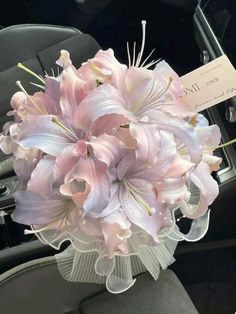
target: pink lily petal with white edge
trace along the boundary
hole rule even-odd
[[[25,149],[19,145],[13,143],[13,168],[19,180],[26,182],[30,179],[32,171],[36,166],[38,162],[42,157],[42,153],[40,150],[32,148],[27,148]]]
[[[69,67],[73,67],[72,62],[70,58],[70,53],[66,50],[61,50],[60,52],[60,56],[58,60],[57,59],[56,64],[63,68],[63,69],[67,69]]]
[[[59,109],[60,107],[60,96],[61,98],[60,87],[61,78],[60,76],[56,77],[45,75],[45,94],[48,95],[57,105]]]
[[[3,152],[4,154],[8,155],[12,154],[13,150],[14,143],[10,135],[5,135],[1,134],[0,137],[0,148]]]
[[[85,141],[81,140],[77,142],[77,143],[66,146],[62,152],[56,157],[54,169],[54,175],[55,181],[56,181],[60,182],[64,177],[74,166],[80,158],[81,156],[85,156],[87,153],[87,145]]]
[[[153,78],[154,76],[152,71],[144,68],[140,68],[134,67],[133,66],[129,68],[128,69],[125,75],[125,86],[122,91],[125,97],[127,104],[129,110],[133,112],[134,110],[134,112],[142,106],[144,105],[144,100],[147,99],[149,92],[151,91]]]
[[[131,151],[125,155],[120,162],[117,167],[116,176],[118,180],[122,180],[124,177],[129,178],[138,178],[146,180],[148,182],[156,182],[161,177],[160,173],[161,165],[160,166],[158,162],[155,166],[146,165],[148,164],[142,162],[136,158],[135,153],[134,151]]]
[[[199,163],[202,157],[202,146],[198,138],[197,132],[194,129],[194,128],[182,119],[173,116],[167,113],[159,112],[155,110],[147,112],[151,123],[156,123],[161,130],[169,131],[185,145],[187,149],[191,159],[191,161],[197,164]]]
[[[163,177],[170,167],[176,155],[176,145],[174,137],[170,132],[160,130],[160,147],[158,155],[158,159],[156,163],[151,165],[138,160],[134,151],[131,151],[122,159],[117,168],[117,175],[118,179],[122,178],[126,175],[137,178],[141,178],[146,180],[150,182],[156,182]]]
[[[129,252],[128,251],[127,239],[131,236],[132,232],[130,229],[131,225],[123,211],[117,211],[103,219],[101,224],[102,230],[104,236],[105,244],[109,258],[113,256],[115,251],[120,251],[124,254]]]
[[[208,126],[200,128],[196,128],[196,131],[202,144],[203,144],[204,149],[203,150],[203,154],[202,161],[206,163],[207,163],[210,168],[210,171],[216,171],[220,169],[220,165],[222,161],[222,158],[213,155],[213,151],[216,149],[220,142],[221,138],[221,133],[219,127],[216,125],[210,125],[212,126]]]
[[[87,62],[82,65],[82,66],[78,71],[81,78],[90,81],[96,79],[100,81],[101,83],[105,83],[110,82],[110,84],[117,88],[121,88],[123,84],[125,74],[127,70],[127,66],[121,63],[115,58],[113,49],[108,49],[106,50],[99,50],[95,56]]]
[[[185,206],[181,207],[183,214],[187,217],[192,219],[196,219],[204,215],[208,209],[208,206],[211,205],[214,200],[215,200],[219,193],[219,187],[216,181],[211,176],[209,167],[206,163],[202,162],[201,162],[195,170],[190,174],[189,178],[190,182],[191,180],[195,186],[199,189],[200,195],[199,203],[195,206],[189,206],[191,207]]]
[[[188,200],[190,195],[186,186],[184,178],[168,178],[156,183],[156,187],[158,192],[158,198],[161,202],[173,205],[179,201]]]
[[[179,98],[183,94],[184,88],[178,75],[169,65],[165,60],[158,62],[155,67],[154,72],[156,73],[156,77],[159,82],[164,86],[168,85],[170,79],[171,79],[171,83],[169,88],[168,88],[167,92],[175,98],[175,100]]]
[[[94,154],[98,160],[102,161],[103,162],[110,168],[116,167],[117,165],[124,156],[126,154],[127,150],[124,145],[119,139],[114,136],[105,134],[102,134],[97,137],[91,137],[90,140],[90,144],[93,148]]]
[[[151,205],[145,202],[143,195],[148,195],[141,193],[141,197],[138,192],[132,192],[128,187],[121,186],[119,193],[119,197],[122,208],[128,218],[131,222],[150,234],[155,242],[159,242],[157,234],[158,230],[158,218],[154,216],[158,214],[149,215],[148,210],[151,210]],[[153,194],[149,195],[148,196],[149,201]],[[150,190],[145,189],[148,194]],[[153,203],[155,203],[155,198],[153,198]],[[143,186],[140,188],[144,188]],[[157,208],[154,209],[157,210]]]
[[[218,195],[219,191],[219,187],[217,183],[213,178],[210,173],[210,171],[208,165],[202,162],[201,162],[195,170],[195,171],[191,173],[189,177],[192,182],[199,188],[202,194],[203,195],[207,198],[208,204],[210,206]]]
[[[154,241],[158,241],[157,236],[158,228],[158,218],[155,216],[159,210],[161,210],[162,205],[158,198],[157,191],[155,187],[150,181],[152,177],[158,176],[158,174],[154,175],[152,174],[155,172],[152,167],[148,168],[146,166],[146,171],[140,171],[139,164],[135,160],[135,153],[128,153],[119,164],[117,170],[117,177],[120,182],[119,198],[122,208],[130,221],[147,232],[153,237]],[[148,176],[148,179],[145,177]]]
[[[26,148],[37,148],[41,150],[46,153],[56,157],[64,149],[69,145],[73,143],[77,142],[78,138],[75,133],[62,124],[58,119],[51,116],[38,116],[23,122],[22,123],[19,128],[18,140],[17,143],[22,146]]]
[[[135,151],[137,159],[138,159],[151,165],[155,164],[156,163],[158,159],[158,155],[160,151],[161,147],[160,143],[161,141],[160,135],[159,128],[155,125],[140,123],[133,123],[131,122],[129,126],[131,136],[135,138],[137,143],[137,147]]]
[[[160,177],[164,176],[166,174],[170,167],[176,156],[177,151],[176,146],[174,135],[170,132],[162,130],[160,130],[160,140],[161,138],[160,145],[161,147],[160,152],[158,156],[158,161],[156,165],[157,170],[159,173]]]
[[[122,127],[117,128],[117,130],[113,133],[124,145],[127,149],[135,149],[137,146],[137,141],[131,136],[130,132],[129,127],[125,127],[121,126]]]
[[[200,142],[207,147],[214,147],[218,146],[221,140],[221,135],[220,128],[217,126],[219,125],[212,125],[208,126],[199,128],[196,128],[196,131],[198,135]]]
[[[79,180],[74,179],[70,178],[72,179],[66,181],[66,183],[61,185],[60,188],[60,193],[64,195],[71,198],[76,205],[77,209],[83,209],[83,204],[87,197],[90,191],[90,187],[89,186],[84,180],[78,179]]]
[[[79,159],[79,160],[69,173],[65,176],[65,183],[70,182],[74,180],[80,181],[84,180],[88,186],[85,187],[89,191],[86,199],[83,205],[84,211],[84,215],[87,215],[91,217],[97,218],[107,205],[110,198],[110,192],[111,184],[106,164],[98,160],[94,155],[90,146],[88,155]]]
[[[116,115],[123,116],[123,123],[126,123],[129,118],[133,117],[125,108],[124,100],[121,95],[119,91],[110,85],[106,84],[103,84],[88,94],[88,96],[81,102],[76,111],[73,124],[89,133],[92,128],[94,123],[100,118],[107,115],[112,115],[110,117],[112,122],[109,126],[113,125],[113,129],[117,126]],[[118,126],[121,125],[120,119],[118,119]],[[112,130],[107,130],[109,134]]]
[[[23,120],[29,115],[49,115],[47,114],[57,115],[61,112],[59,108],[52,98],[51,98],[46,94],[42,92],[38,92],[31,96],[27,97],[23,92],[19,91],[12,96],[11,101],[11,105],[12,107],[15,111],[18,116]]]
[[[127,113],[127,117],[123,116],[125,115],[118,114],[114,113],[116,114],[107,114],[100,117],[93,123],[89,133],[89,135],[96,136],[97,136],[101,135],[105,133],[109,135],[113,135],[117,137],[118,139],[118,133],[120,129],[124,126],[128,126],[129,121],[134,117],[128,117],[129,113]]]
[[[119,193],[120,185],[118,182],[114,181],[113,183],[112,181],[110,192],[110,199],[107,205],[104,209],[100,214],[99,217],[102,218],[109,216],[116,212],[121,206],[121,204],[119,198]]]
[[[27,186],[27,190],[33,192],[38,193],[45,199],[49,198],[52,192],[52,185],[54,180],[53,173],[55,158],[48,156],[43,157],[38,163],[36,167],[32,172],[30,180],[28,182]]]
[[[38,160],[33,158],[13,158],[13,168],[15,173],[20,181],[25,182],[26,182],[30,179],[32,171],[34,170],[37,164]]]
[[[168,170],[165,174],[164,177],[166,178],[170,178],[181,177],[187,174],[192,170],[194,169],[195,165],[195,164],[184,158],[177,152],[175,157],[170,166]]]
[[[16,202],[16,208],[12,215],[13,220],[16,222],[29,225],[42,225],[51,223],[60,220],[61,217],[63,217],[73,209],[74,207],[73,203],[69,200],[58,195],[52,195],[50,199],[45,200],[40,194],[30,191],[20,191],[13,194]]]
[[[72,122],[73,121],[76,110],[82,100],[85,98],[86,94],[84,90],[85,82],[78,77],[75,70],[74,69],[70,67],[62,72],[61,76],[62,75],[60,87],[60,91],[61,95],[60,100],[60,105],[63,115],[64,118]]]

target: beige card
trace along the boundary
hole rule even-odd
[[[236,95],[236,71],[226,55],[220,57],[181,77],[182,83],[185,89],[183,96],[184,101],[188,104],[190,109],[197,112],[201,111],[219,103],[228,99]]]

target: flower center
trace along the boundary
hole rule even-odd
[[[149,216],[151,216],[156,213],[156,209],[150,206],[149,205],[142,197],[140,194],[143,194],[143,192],[132,185],[127,179],[123,179],[122,182],[123,183],[125,187],[136,202],[137,202],[140,207],[144,208],[146,212],[147,212]]]

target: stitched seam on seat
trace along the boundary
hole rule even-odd
[[[74,27],[69,26],[65,26],[50,24],[40,24],[24,23],[26,24],[13,25],[6,27],[2,29],[1,30],[1,34],[10,30],[18,29],[20,27],[32,27],[34,28],[41,27],[45,29],[47,28],[54,27],[56,29],[65,29],[67,28],[75,31],[75,33],[83,33],[80,30]]]
[[[8,282],[13,279],[19,276],[23,275],[23,274],[36,269],[43,268],[47,266],[55,264],[55,261],[49,261],[47,262],[43,262],[42,264],[30,266],[25,269],[21,270],[16,273],[11,275],[5,279],[1,282],[0,283],[0,287],[1,287]]]

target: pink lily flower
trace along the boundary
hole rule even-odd
[[[80,78],[86,82],[86,90],[92,90],[98,86],[98,85],[108,83],[115,87],[119,89],[123,84],[123,77],[127,70],[127,66],[121,63],[115,58],[114,53],[112,49],[104,50],[99,50],[97,54],[95,55],[93,59],[89,59],[87,62],[83,63],[81,67],[78,70],[78,74]]]
[[[168,87],[162,79],[162,72],[170,71],[168,66],[164,64],[158,70],[152,71],[141,68],[129,68],[123,75],[123,88],[119,90],[109,84],[103,84],[89,93],[87,97],[83,100],[77,108],[74,118],[74,124],[92,134],[98,135],[104,132],[110,134],[114,134],[118,131],[120,126],[125,125],[129,127],[130,134],[137,142],[137,154],[142,160],[152,164],[155,162],[159,144],[159,130],[170,130],[180,141],[184,143],[189,151],[193,162],[198,163],[201,159],[202,149],[195,131],[193,127],[186,122],[177,114],[178,110],[183,113],[184,109],[181,104],[179,109],[175,110],[181,102],[177,96],[180,89],[177,82],[173,88]],[[185,116],[194,114],[185,110]],[[162,67],[167,67],[168,69],[163,70]],[[147,153],[141,154],[142,150]],[[166,113],[165,108],[168,108]]]
[[[201,143],[203,147],[203,152],[202,161],[198,165],[195,170],[191,172],[189,176],[190,186],[192,186],[194,190],[198,189],[199,197],[197,204],[196,201],[192,204],[190,199],[189,205],[185,202],[181,204],[181,209],[184,215],[189,218],[194,219],[198,218],[204,215],[210,206],[219,194],[219,188],[218,184],[211,175],[211,171],[217,171],[222,160],[222,159],[216,156],[213,156],[213,151],[216,149],[220,142],[221,136],[219,127],[217,125],[213,125],[209,126],[208,121],[202,115],[198,115],[195,128]]]
[[[171,225],[171,216],[166,206],[159,201],[157,191],[153,182],[158,178],[160,166],[159,168],[155,169],[148,167],[136,159],[134,152],[130,152],[125,156],[121,160],[117,167],[116,173],[112,185],[111,199],[108,205],[100,215],[107,217],[111,214],[121,210],[132,224],[140,228],[149,234],[155,242],[158,242],[158,233],[161,229]]]

